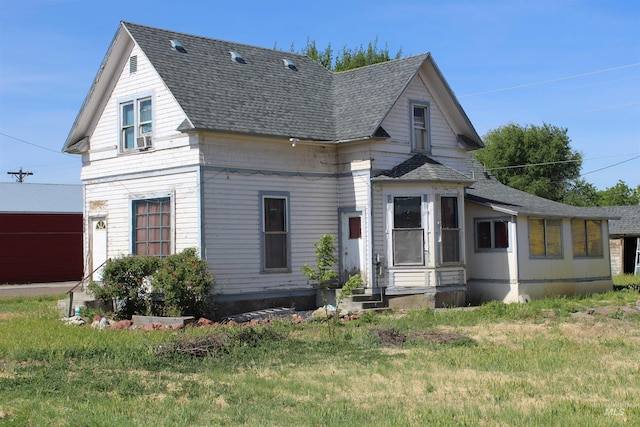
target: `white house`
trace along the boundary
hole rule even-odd
[[[502,210],[483,199],[481,181],[469,168],[467,152],[484,146],[429,53],[339,73],[330,72],[306,56],[184,34],[122,22],[64,145],[63,152],[82,154],[82,179],[85,191],[85,255],[90,272],[108,257],[142,254],[165,255],[195,246],[216,274],[223,313],[281,304],[302,307],[315,303],[315,291],[299,270],[304,263],[314,263],[314,244],[325,232],[338,236],[341,281],[359,272],[369,293],[379,293],[389,299],[410,298],[433,305],[465,305],[471,297],[516,300],[525,292],[534,297],[558,290],[579,293],[611,288],[608,247],[589,254],[584,272],[572,249],[572,218],[597,222],[601,241],[607,230],[606,216],[584,213],[575,208],[563,210],[558,227],[555,214],[548,216],[546,210]],[[507,246],[488,251],[474,238],[507,226]],[[548,236],[548,252],[531,254],[528,248],[539,249],[539,241],[552,233],[561,232],[563,251],[556,253],[558,243]],[[548,264],[555,266],[543,275],[534,272]]]

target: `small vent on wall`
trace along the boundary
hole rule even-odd
[[[179,41],[175,40],[171,40],[170,42],[173,50],[183,53],[187,53],[186,49],[183,46]]]
[[[297,68],[294,62],[290,60],[286,59],[281,60],[283,61],[285,68],[292,70],[297,71]]]
[[[229,51],[230,56],[232,61],[241,64],[246,64],[246,62],[242,56],[241,57],[240,53],[233,51]]]
[[[137,72],[137,57],[138,56],[134,55],[130,57],[129,62],[129,72],[132,74]]]

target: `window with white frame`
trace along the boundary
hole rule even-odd
[[[120,143],[121,151],[127,151],[142,148],[149,148],[151,143],[151,137],[153,128],[152,123],[153,114],[152,113],[152,98],[150,96],[142,98],[138,98],[120,103],[120,125],[121,129],[120,136]]]
[[[475,240],[477,250],[492,250],[509,249],[509,234],[508,230],[509,224],[509,219],[476,219],[475,224],[476,239]]]
[[[411,138],[411,146],[413,151],[429,153],[431,151],[430,138],[430,132],[429,103],[425,102],[412,102],[411,105],[412,114],[411,125],[412,129]]]
[[[138,255],[148,255],[164,257],[171,254],[171,212],[170,197],[161,198],[138,200],[133,200],[133,254]]]
[[[261,244],[263,255],[262,261],[263,267],[263,271],[268,272],[288,271],[290,267],[289,264],[289,249],[290,243],[288,209],[288,195],[282,194],[270,194],[266,193],[261,195],[261,210],[262,240]]]
[[[529,218],[529,239],[530,257],[537,257],[562,258],[563,254],[562,249],[562,220],[557,219]]]
[[[393,243],[393,264],[398,266],[407,265],[424,265],[424,231],[422,223],[422,197],[418,196],[411,196],[407,197],[393,197],[393,228],[392,233]]]
[[[460,233],[458,213],[458,201],[457,197],[443,197],[441,199],[441,257],[442,263],[455,263],[460,262]]]
[[[572,220],[573,247],[574,253],[574,257],[599,257],[603,256],[602,222],[598,220]]]

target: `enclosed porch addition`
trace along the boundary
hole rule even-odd
[[[381,186],[384,206],[384,251],[387,260],[385,293],[392,307],[395,298],[413,298],[415,306],[457,306],[466,304],[466,277],[464,239],[464,187],[472,182],[468,177],[423,155],[417,155],[389,171],[383,173],[373,179],[374,183]]]

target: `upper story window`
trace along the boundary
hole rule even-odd
[[[530,257],[537,257],[562,258],[563,254],[562,249],[562,220],[554,219],[529,218],[529,239]]]
[[[138,98],[120,103],[120,145],[121,151],[127,151],[139,149],[146,149],[151,147],[151,139],[153,127],[152,98],[150,96],[142,98]]]
[[[603,245],[601,221],[591,220],[572,220],[573,247],[574,253],[574,257],[603,257]]]
[[[431,149],[430,126],[430,110],[428,102],[410,102],[412,112],[411,125],[412,130],[411,137],[411,146],[413,151],[430,153]]]

